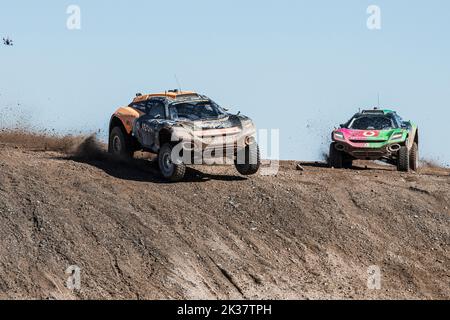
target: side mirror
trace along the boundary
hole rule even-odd
[[[158,114],[154,116],[154,119],[159,119],[162,117],[160,116],[162,115]]]
[[[222,109],[227,112],[231,111],[229,110],[231,109],[227,107],[223,107]]]
[[[345,124],[340,124],[339,126],[340,128],[344,128],[345,126]]]
[[[405,121],[401,123],[401,128],[406,129],[407,129],[411,126],[410,121]]]

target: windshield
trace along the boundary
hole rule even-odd
[[[362,116],[360,117],[354,118],[351,122],[349,126],[350,129],[359,130],[388,130],[396,127],[394,123],[390,117],[384,116]]]
[[[214,119],[225,117],[227,113],[220,107],[215,103],[211,101],[188,101],[190,102],[176,103],[169,105],[169,110],[172,120],[189,120],[193,121],[197,120]]]

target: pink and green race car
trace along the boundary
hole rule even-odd
[[[351,168],[353,160],[380,160],[396,166],[399,171],[407,171],[411,170],[416,171],[418,167],[418,156],[419,134],[417,125],[409,121],[404,121],[395,111],[389,110],[384,110],[375,109],[371,110],[365,110],[356,114],[346,123],[341,125],[339,129],[334,130],[332,134],[332,142],[330,146],[329,161],[330,166],[336,168]]]

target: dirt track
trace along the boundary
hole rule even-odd
[[[248,179],[238,176],[233,167],[199,167],[188,171],[187,182],[168,184],[161,180],[154,165],[142,159],[126,164],[114,161],[89,149],[85,158],[69,151],[72,140],[51,142],[33,137],[27,139],[1,134],[0,143],[0,298],[102,298],[152,299],[171,298],[292,298],[296,299],[311,298],[450,298],[450,170],[424,167],[419,174],[398,173],[382,166],[356,167],[352,170],[334,170],[315,165],[304,165],[304,171],[296,171],[294,162],[284,162],[277,177],[258,176]],[[65,288],[66,267],[77,264],[81,269],[81,290],[75,293]],[[367,290],[367,267],[378,264],[382,272],[382,290]]]

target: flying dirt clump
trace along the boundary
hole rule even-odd
[[[97,140],[96,136],[94,134],[87,137],[83,140],[77,144],[76,143],[68,153],[71,157],[76,159],[91,160],[104,160],[108,157],[105,146]]]
[[[438,161],[434,159],[424,158],[425,159],[421,159],[420,164],[421,167],[424,168],[438,169],[442,169],[446,167],[442,165],[438,162]]]

